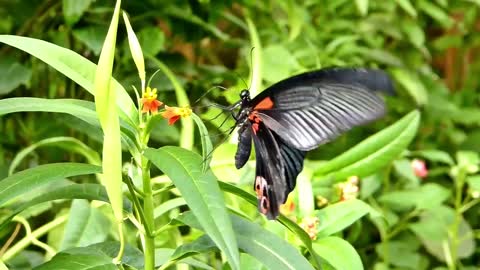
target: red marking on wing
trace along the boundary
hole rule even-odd
[[[261,101],[253,108],[256,110],[268,110],[273,108],[274,104],[274,103],[270,97],[266,97]]]

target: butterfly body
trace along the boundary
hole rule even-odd
[[[295,187],[296,178],[303,168],[303,162],[306,152],[334,139],[339,135],[355,126],[367,123],[380,117],[385,113],[385,106],[383,100],[375,93],[382,90],[388,93],[393,93],[393,86],[388,76],[383,71],[368,69],[338,68],[330,68],[301,74],[281,81],[271,86],[252,99],[248,90],[243,90],[240,95],[240,100],[231,107],[240,109],[233,115],[239,128],[239,142],[235,158],[236,168],[242,168],[249,159],[253,140],[256,158],[256,174],[254,189],[257,195],[259,211],[264,214],[270,219],[275,219],[279,213],[279,206],[285,202],[288,195]]]

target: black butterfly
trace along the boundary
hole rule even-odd
[[[380,117],[385,113],[385,106],[383,100],[374,92],[382,90],[388,93],[393,93],[393,85],[387,74],[380,70],[345,68],[329,68],[305,73],[281,81],[271,86],[251,100],[249,90],[242,90],[240,96],[241,100],[234,104],[230,109],[240,108],[237,113],[232,113],[239,128],[239,143],[235,158],[235,164],[238,169],[244,166],[250,156],[252,140],[254,144],[256,155],[256,174],[254,189],[257,195],[259,211],[271,219],[275,219],[279,213],[279,206],[285,202],[288,195],[294,188],[296,183],[296,178],[303,168],[303,162],[306,152],[334,139],[339,135],[355,126],[367,123]]]

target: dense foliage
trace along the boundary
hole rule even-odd
[[[419,0],[243,1],[122,1],[121,8],[126,14],[114,12],[115,1],[89,0],[38,1],[18,0],[4,2],[0,9],[0,180],[0,269],[118,269],[186,268],[205,269],[475,269],[480,265],[480,168],[480,60],[480,1]],[[388,113],[382,120],[354,130],[308,154],[302,174],[278,221],[268,221],[258,213],[252,188],[255,170],[253,157],[243,169],[235,170],[234,160],[237,138],[228,134],[235,122],[211,104],[230,105],[239,99],[240,89],[249,88],[254,96],[269,85],[294,74],[330,66],[358,66],[384,69],[396,83],[397,96],[387,97]],[[171,126],[152,102],[145,114],[141,106],[155,99],[154,94],[137,96],[156,87],[159,101],[170,106],[169,122],[182,118]],[[136,34],[145,60],[146,80],[151,89],[142,82],[142,72],[133,46]],[[133,32],[128,30],[127,13]]]

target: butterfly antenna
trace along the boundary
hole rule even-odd
[[[217,85],[215,86],[214,86],[209,89],[204,93],[196,100],[195,101],[193,104],[194,107],[195,105],[196,104],[209,93],[213,90],[217,88],[219,88],[223,90],[227,90],[228,89],[222,86]]]
[[[158,69],[152,74],[152,75],[149,79],[147,83],[147,87],[149,87],[152,80],[156,75],[156,74],[162,70]]]

